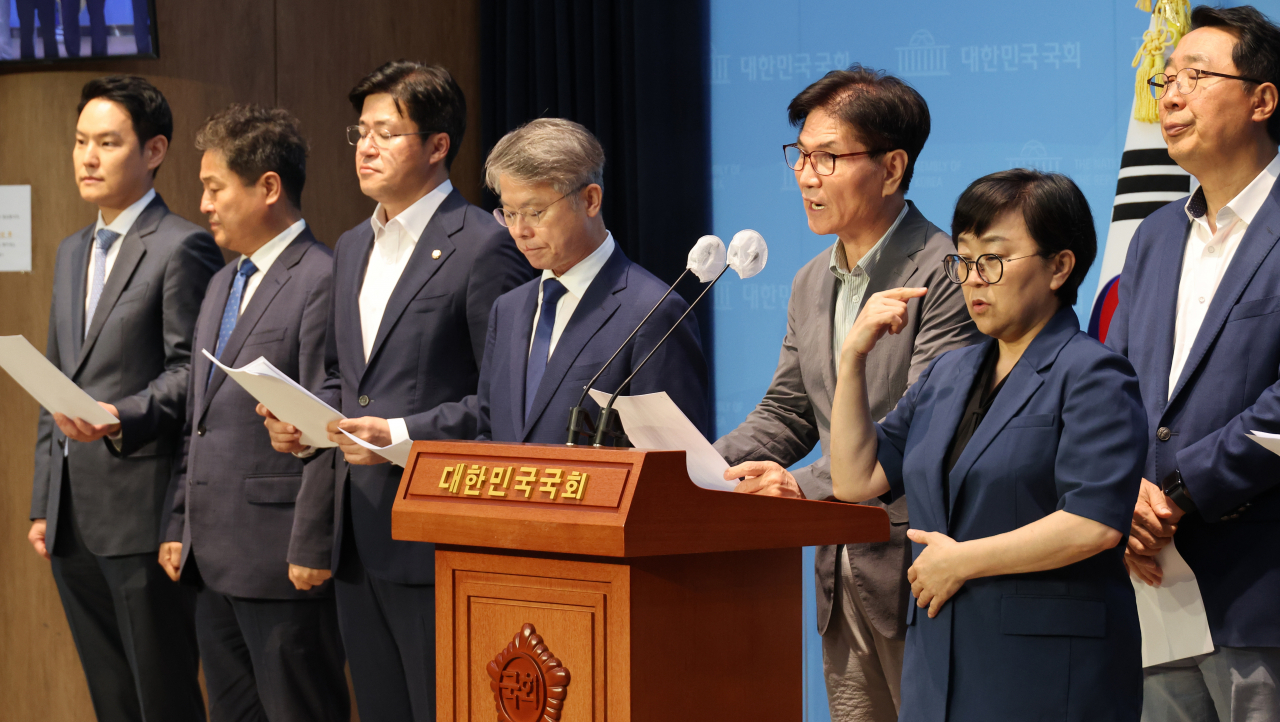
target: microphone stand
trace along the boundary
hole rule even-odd
[[[589,437],[593,436],[596,432],[589,413],[582,405],[589,390],[631,340],[635,337],[639,330],[665,300],[684,277],[691,272],[687,267],[657,303],[646,315],[618,349],[584,387],[577,404],[570,409],[570,415],[566,445],[571,446],[576,445],[577,436],[581,433]]]
[[[672,333],[676,330],[697,304],[711,289],[730,267],[726,265],[716,277],[707,286],[649,353],[623,382],[613,394],[604,408],[602,407],[593,442],[594,447],[601,447],[606,434],[622,441],[626,441],[626,435],[620,430],[612,429],[615,425],[621,427],[616,411],[612,408],[615,401],[622,391],[651,358]]]

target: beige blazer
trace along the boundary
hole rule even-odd
[[[817,462],[792,472],[806,497],[834,501],[830,475],[829,442],[832,401],[836,383],[832,336],[837,280],[829,269],[830,247],[803,266],[794,279],[788,307],[788,324],[774,378],[762,401],[740,426],[717,441],[715,446],[731,465],[750,460],[771,460],[788,467],[805,457],[820,442],[823,454]],[[901,287],[928,287],[925,297],[909,301],[909,325],[900,334],[884,336],[866,361],[871,409],[874,418],[884,418],[934,357],[948,350],[969,345],[983,338],[969,317],[959,285],[947,280],[941,261],[955,249],[949,236],[923,216],[909,200],[909,209],[873,268],[864,300],[875,292]],[[878,632],[890,638],[904,638],[909,589],[905,573],[911,559],[906,536],[908,513],[905,497],[887,506],[874,498],[866,503],[887,508],[891,523],[891,538],[889,542],[851,545],[846,548],[862,602]],[[815,563],[818,630],[824,634],[831,618],[839,558],[837,545],[818,548]]]

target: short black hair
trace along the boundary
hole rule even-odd
[[[900,186],[903,192],[909,189],[916,161],[930,133],[930,115],[926,101],[916,90],[902,80],[883,71],[866,68],[859,64],[853,64],[847,70],[832,70],[799,93],[788,106],[788,118],[793,127],[802,128],[807,116],[816,110],[825,110],[851,126],[859,140],[877,155],[896,149],[906,151],[908,161]]]
[[[207,119],[196,135],[196,148],[201,151],[217,150],[223,154],[227,167],[247,185],[255,184],[266,172],[275,172],[280,178],[283,191],[295,209],[301,209],[301,198],[306,179],[307,144],[300,132],[298,119],[284,109],[266,109],[258,106],[234,104]]]
[[[370,95],[381,93],[391,94],[401,115],[413,121],[420,132],[443,132],[448,135],[450,144],[445,161],[446,169],[450,167],[460,148],[466,125],[466,103],[464,94],[448,70],[439,65],[430,65],[412,61],[399,60],[386,63],[359,81],[349,94],[349,100],[357,113],[362,112],[365,99]]]
[[[993,173],[976,180],[966,188],[957,201],[952,222],[952,238],[955,243],[964,232],[980,236],[1006,212],[1017,210],[1021,212],[1029,233],[1042,254],[1049,255],[1066,250],[1072,251],[1075,257],[1075,265],[1068,279],[1056,293],[1063,305],[1075,305],[1079,287],[1096,257],[1097,239],[1092,214],[1085,196],[1074,182],[1065,175],[1020,168]]]
[[[112,101],[122,106],[130,116],[134,130],[140,142],[144,143],[159,135],[171,141],[173,133],[173,120],[170,108],[164,95],[146,79],[139,76],[114,75],[91,80],[83,86],[80,101],[77,107],[77,117],[90,101],[99,98]]]
[[[1207,27],[1217,27],[1234,35],[1237,39],[1232,52],[1232,60],[1240,75],[1268,82],[1280,88],[1280,29],[1263,14],[1253,7],[1248,5],[1230,8],[1216,8],[1202,5],[1195,8],[1191,14],[1192,30]],[[1267,132],[1272,141],[1280,143],[1280,111],[1272,113],[1267,122]]]
[[[77,107],[77,118],[89,102],[99,98],[117,103],[127,112],[130,117],[134,131],[138,138],[140,146],[157,136],[164,136],[167,141],[172,141],[173,131],[173,117],[165,96],[144,77],[127,75],[112,75],[91,80],[83,86],[80,101]]]

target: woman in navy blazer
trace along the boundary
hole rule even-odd
[[[1075,184],[1063,176],[1018,168],[975,180],[958,200],[952,227],[959,253],[945,260],[950,280],[961,284],[970,313],[988,341],[940,355],[881,424],[873,423],[866,400],[865,357],[884,333],[895,333],[906,324],[906,299],[923,295],[926,289],[895,289],[869,298],[843,345],[832,423],[832,476],[835,496],[848,501],[906,494],[910,510],[913,563],[908,573],[915,602],[909,611],[899,719],[956,722],[966,720],[1139,720],[1142,694],[1139,628],[1133,590],[1121,558],[1145,458],[1146,420],[1134,371],[1126,360],[1082,333],[1072,307],[1078,286],[1096,254],[1096,239],[1087,202]]]

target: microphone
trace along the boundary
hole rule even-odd
[[[761,234],[753,230],[745,229],[735,234],[729,246],[726,265],[699,295],[612,395],[600,414],[593,443],[597,447],[602,446],[606,433],[625,441],[625,434],[612,428],[616,424],[621,426],[612,407],[616,399],[668,338],[723,275],[732,267],[742,279],[750,278],[760,272],[767,262],[767,245]]]
[[[639,330],[671,293],[679,282],[691,272],[703,283],[712,278],[716,270],[726,267],[726,251],[724,243],[719,237],[712,235],[703,235],[688,254],[686,268],[655,305],[645,316],[623,343],[584,387],[577,404],[571,408],[566,445],[572,446],[576,444],[578,434],[586,427],[586,435],[591,436],[594,432],[589,414],[582,406],[588,391],[619,354],[635,336]]]

